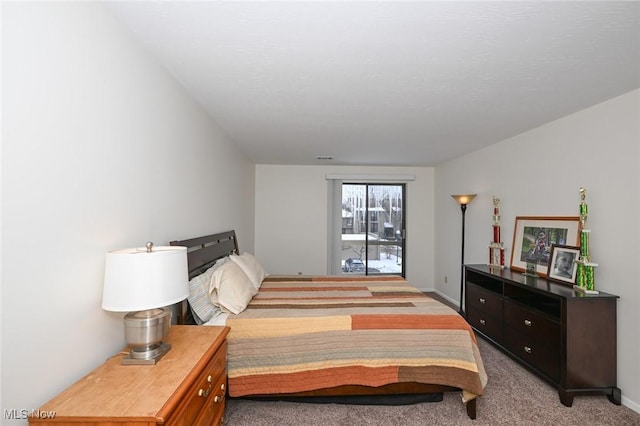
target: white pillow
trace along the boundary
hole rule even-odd
[[[234,314],[238,314],[244,310],[253,297],[258,291],[249,278],[237,264],[233,262],[227,262],[217,269],[216,269],[211,277],[209,288],[209,292],[211,303]]]
[[[264,269],[258,260],[252,254],[245,252],[240,255],[231,255],[230,259],[241,267],[244,272],[249,278],[255,287],[259,289],[264,279],[267,275]]]
[[[212,304],[209,295],[209,284],[214,271],[230,260],[226,257],[219,260],[211,267],[201,274],[194,277],[189,281],[189,292],[188,301],[197,324],[201,324],[207,322],[214,316],[220,312],[220,308]]]

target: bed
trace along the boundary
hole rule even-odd
[[[330,276],[292,276],[266,275],[256,259],[247,253],[240,253],[235,231],[170,242],[188,248],[190,295],[179,322],[209,325],[226,324],[231,329],[227,339],[228,393],[230,397],[269,398],[273,399],[359,397],[393,398],[399,396],[440,395],[444,392],[458,392],[470,418],[476,419],[476,398],[482,395],[487,379],[475,336],[470,326],[455,310],[425,295],[401,277],[352,275]],[[207,316],[211,297],[214,311],[212,317]]]

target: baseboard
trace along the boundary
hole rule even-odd
[[[423,289],[419,289],[424,293],[441,302],[447,305],[456,310],[458,310],[458,301],[451,298],[434,289],[429,289],[427,290]]]
[[[459,300],[457,300],[453,299],[446,295],[436,290],[433,291],[439,296],[446,300],[451,304],[455,306],[458,306],[459,304]]]
[[[640,404],[637,403],[623,396],[622,397],[622,405],[623,405],[629,408],[638,413],[640,413]]]

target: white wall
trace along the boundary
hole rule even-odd
[[[255,225],[256,233],[255,247],[256,255],[263,263],[268,272],[282,274],[326,274],[327,257],[328,189],[327,173],[348,174],[415,175],[415,181],[407,183],[407,215],[406,219],[407,239],[406,277],[415,285],[424,290],[433,289],[434,229],[434,208],[433,204],[434,184],[433,168],[310,166],[257,165],[256,170],[256,221]]]
[[[217,128],[152,59],[147,57],[112,16],[97,3],[2,3],[2,287],[1,310],[2,380],[1,409],[34,409],[102,362],[123,345],[121,316],[100,310],[104,254],[107,250],[145,244],[149,239],[160,245],[172,240],[236,228],[242,250],[254,251],[270,272],[322,274],[326,265],[327,173],[370,173],[415,174],[416,180],[408,185],[408,279],[424,290],[435,289],[457,301],[459,286],[460,210],[449,195],[466,191],[480,194],[467,209],[466,262],[485,263],[491,232],[491,195],[502,198],[503,239],[510,250],[515,215],[577,215],[578,187],[587,187],[594,261],[599,263],[595,283],[601,290],[618,294],[619,382],[625,403],[640,412],[640,352],[637,325],[640,321],[640,293],[636,278],[640,179],[639,91],[630,93],[436,168],[395,168],[258,166],[254,174],[253,164],[225,140]]]
[[[254,237],[254,164],[226,140],[212,122],[152,58],[147,57],[103,5],[91,2],[37,3],[2,3],[2,304],[1,315],[2,337],[2,409],[35,409],[124,347],[122,315],[101,310],[102,282],[106,250],[142,245],[150,240],[161,246],[173,240],[236,228],[243,248],[251,251]]]
[[[640,341],[638,331],[640,320],[640,288],[637,277],[640,258],[638,243],[640,236],[639,216],[640,174],[640,91],[636,90],[453,161],[436,168],[436,286],[439,292],[459,301],[461,215],[460,208],[449,195],[457,193],[477,193],[478,197],[469,205],[466,214],[466,263],[488,263],[488,245],[492,238],[492,195],[501,198],[502,238],[507,249],[507,265],[510,260],[515,217],[525,215],[578,215],[579,187],[585,187],[587,191],[586,201],[589,207],[588,226],[591,230],[591,253],[593,261],[600,265],[596,270],[596,289],[621,296],[618,302],[618,385],[622,389],[623,403],[640,412]],[[443,283],[445,275],[449,277],[448,284]]]

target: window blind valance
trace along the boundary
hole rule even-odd
[[[352,182],[407,182],[415,180],[415,175],[401,174],[326,174],[326,180],[336,180]]]

